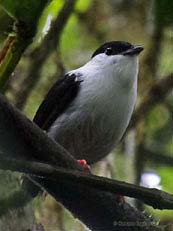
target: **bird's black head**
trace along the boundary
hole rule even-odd
[[[121,41],[113,41],[105,43],[101,46],[93,53],[92,58],[97,55],[103,53],[104,53],[109,56],[114,55],[121,55],[119,54],[126,55],[138,55],[143,49],[143,47],[139,45],[137,46],[135,46],[127,42]]]

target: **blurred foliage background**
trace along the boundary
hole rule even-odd
[[[58,21],[58,17],[61,13],[64,4],[64,0],[52,0],[45,9],[39,21],[37,32],[33,42],[25,52],[6,87],[5,94],[12,103],[32,119],[45,94],[52,85],[65,71],[76,68],[82,65],[90,59],[91,55],[96,48],[106,41],[117,40],[123,40],[128,41],[134,44],[140,44],[144,46],[145,50],[141,56],[139,77],[137,110],[145,99],[149,88],[160,79],[165,78],[173,72],[173,2],[170,0],[159,0],[153,1],[139,0],[76,0],[75,8],[69,14],[67,23],[62,24],[59,31],[55,26]],[[173,158],[173,91],[166,98],[159,103],[151,105],[150,110],[143,108],[144,116],[141,115],[142,119],[127,131],[123,139],[114,152],[91,168],[97,174],[102,175],[149,187],[156,187],[171,193],[173,192],[172,174]],[[8,199],[20,186],[20,174],[0,171],[0,230],[20,230],[31,230],[34,223],[42,224],[46,231],[86,231],[85,227],[77,221],[64,209],[48,195],[37,198],[25,207],[14,210],[8,209]],[[131,200],[129,201],[140,209],[148,211],[169,230],[173,230],[173,211],[163,211],[155,210],[142,204],[139,201]],[[0,7],[0,48],[2,48],[5,39],[13,26],[13,19]]]

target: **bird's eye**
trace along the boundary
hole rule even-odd
[[[112,55],[113,53],[113,49],[110,47],[108,47],[105,52],[106,55]]]

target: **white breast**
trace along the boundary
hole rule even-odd
[[[73,155],[78,159],[85,159],[90,163],[94,162],[108,154],[119,140],[120,140],[127,127],[133,111],[136,99],[137,89],[137,73],[136,69],[128,73],[128,78],[126,71],[117,69],[116,65],[108,66],[109,70],[105,66],[102,70],[96,66],[88,67],[87,64],[81,68],[71,72],[73,73],[77,73],[83,80],[80,91],[76,98],[64,114],[63,114],[55,121],[48,134],[55,139],[67,149]]]

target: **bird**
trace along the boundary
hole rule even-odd
[[[33,120],[39,127],[46,131],[49,136],[65,148],[72,155],[77,159],[82,159],[86,160],[88,164],[93,164],[105,157],[114,149],[122,137],[126,130],[132,115],[135,105],[137,97],[138,62],[138,57],[144,48],[140,45],[132,45],[131,43],[123,41],[111,41],[105,43],[98,48],[87,63],[76,69],[69,71],[56,81],[49,91],[45,98],[38,109]]]

